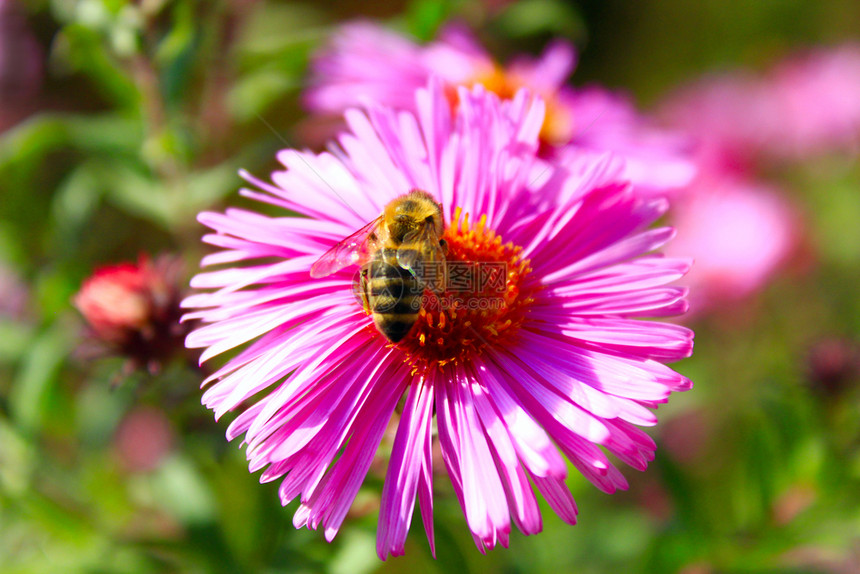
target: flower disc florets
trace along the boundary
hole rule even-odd
[[[417,322],[410,334],[399,346],[406,354],[406,360],[413,368],[413,373],[426,374],[428,370],[448,364],[462,364],[474,356],[482,353],[485,347],[504,344],[516,336],[538,284],[528,282],[529,262],[521,257],[522,249],[509,242],[504,244],[502,238],[486,226],[486,218],[482,216],[476,224],[470,225],[468,212],[464,215],[458,207],[451,226],[447,229],[444,237],[448,245],[444,291],[432,294],[428,291]]]

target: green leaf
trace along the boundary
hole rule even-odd
[[[102,360],[93,364],[94,368],[88,380],[89,384],[78,393],[75,403],[76,412],[75,417],[81,444],[91,447],[104,447],[109,444],[119,423],[133,399],[132,392],[125,387],[116,388],[112,385],[121,369],[121,360],[117,358],[112,360]]]
[[[176,2],[173,7],[171,14],[171,24],[164,39],[159,44],[155,56],[156,62],[162,66],[168,65],[177,59],[190,49],[195,40],[197,28],[192,2]]]
[[[555,34],[571,38],[579,38],[585,35],[585,25],[577,10],[569,3],[558,0],[525,0],[520,2],[513,3],[496,18],[495,24],[500,28],[504,35],[514,38],[518,38],[540,34]]]
[[[125,70],[119,61],[110,54],[100,33],[82,24],[69,24],[61,30],[55,42],[54,56],[62,60],[74,71],[79,71],[89,76],[100,89],[100,93],[104,94],[114,105],[121,109],[136,110],[140,101],[140,94],[129,72]]]
[[[301,84],[298,78],[290,77],[281,70],[263,70],[258,71],[247,74],[238,81],[228,95],[228,104],[232,115],[242,122],[246,122],[263,113],[267,108],[281,100],[287,94],[300,88]]]
[[[234,192],[241,186],[243,181],[238,175],[238,171],[243,163],[239,157],[210,169],[196,172],[189,177],[189,181],[186,202],[188,211],[192,216],[202,209],[210,207],[215,203]]]
[[[56,318],[69,311],[71,299],[80,286],[78,277],[72,273],[61,263],[45,265],[40,267],[33,283],[33,291],[37,309],[43,317]]]
[[[70,350],[71,342],[64,325],[56,323],[36,337],[23,359],[23,364],[14,379],[9,398],[10,411],[17,425],[26,432],[35,432],[40,428],[47,414],[50,395],[56,382],[61,367]]]
[[[163,463],[154,478],[154,488],[162,505],[167,510],[187,524],[203,524],[211,522],[216,514],[215,499],[206,481],[198,469],[186,457],[174,456]]]
[[[148,220],[166,229],[170,229],[174,216],[168,191],[163,185],[130,166],[120,164],[104,165],[101,177],[107,189],[107,196],[112,203],[128,213]]]
[[[379,562],[376,552],[375,537],[371,532],[352,528],[347,530],[339,536],[340,547],[337,553],[331,559],[328,570],[330,574],[366,574],[378,568]]]
[[[0,362],[13,362],[22,357],[30,346],[34,335],[34,327],[28,324],[11,320],[0,318]]]
[[[0,487],[4,494],[21,495],[25,493],[29,486],[32,473],[36,466],[37,458],[33,445],[20,435],[14,427],[4,418],[0,418]]]
[[[52,213],[57,225],[57,232],[62,236],[76,235],[86,225],[92,214],[96,211],[103,193],[104,188],[99,177],[99,167],[97,162],[87,162],[78,166],[57,188],[52,204]]]
[[[2,134],[0,138],[0,170],[15,168],[28,161],[41,162],[46,154],[67,147],[87,153],[106,155],[112,157],[119,155],[138,155],[143,133],[141,123],[124,115],[105,114],[97,116],[79,116],[55,114],[41,114]]]
[[[16,269],[24,268],[29,256],[27,252],[28,247],[15,232],[13,227],[9,222],[0,220],[0,268],[4,269],[4,273],[14,274]]]
[[[251,13],[245,22],[237,43],[237,50],[244,66],[261,66],[272,63],[288,54],[299,52],[306,55],[310,45],[321,41],[331,31],[324,26],[325,18],[319,8],[310,4],[294,3],[272,4],[266,6],[266,10],[257,10]]]
[[[857,247],[860,243],[860,228],[857,224],[860,219],[860,202],[857,195],[857,182],[847,179],[816,190],[812,201],[815,207],[813,214],[817,220],[813,231],[818,252],[827,260],[840,264],[855,266],[860,264],[860,251]]]
[[[453,9],[453,2],[433,0],[412,0],[406,10],[407,30],[421,42],[428,42],[434,38],[439,28],[449,17]]]
[[[194,5],[189,2],[174,3],[171,13],[171,24],[164,39],[159,43],[155,57],[160,73],[160,82],[161,94],[168,106],[179,107],[188,97],[188,91],[195,76],[195,66],[205,66],[206,52],[201,45],[201,40],[205,30],[214,28],[215,14],[208,13],[202,18],[194,12]]]
[[[125,5],[120,10],[109,31],[110,44],[113,51],[119,56],[123,58],[130,58],[141,52],[141,35],[143,31],[144,23],[140,9],[136,6],[130,5]]]

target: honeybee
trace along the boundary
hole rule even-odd
[[[411,330],[416,321],[422,305],[422,297],[426,287],[437,293],[445,288],[445,257],[448,251],[447,242],[443,239],[444,221],[441,207],[429,193],[416,189],[391,201],[380,216],[337,244],[324,254],[311,266],[310,275],[315,278],[324,277],[352,264],[361,264],[359,292],[365,311],[372,315],[376,327],[389,341],[395,343],[403,339]]]

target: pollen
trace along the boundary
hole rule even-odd
[[[486,217],[482,216],[475,224],[470,223],[469,215],[457,208],[451,225],[444,234],[448,247],[444,274],[437,289],[425,289],[423,304],[416,323],[409,335],[396,346],[404,353],[404,360],[412,366],[413,374],[420,374],[448,364],[461,364],[495,346],[503,346],[515,337],[527,314],[538,286],[528,278],[531,271],[528,260],[521,257],[522,249],[509,242],[505,244],[501,237],[486,226]]]

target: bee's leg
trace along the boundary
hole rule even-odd
[[[444,239],[440,239],[439,242],[440,247],[442,251],[443,255],[447,256],[449,251],[448,242]]]
[[[362,268],[360,276],[360,287],[359,291],[364,309],[367,314],[371,314],[371,310],[368,291],[369,285],[369,268]]]

